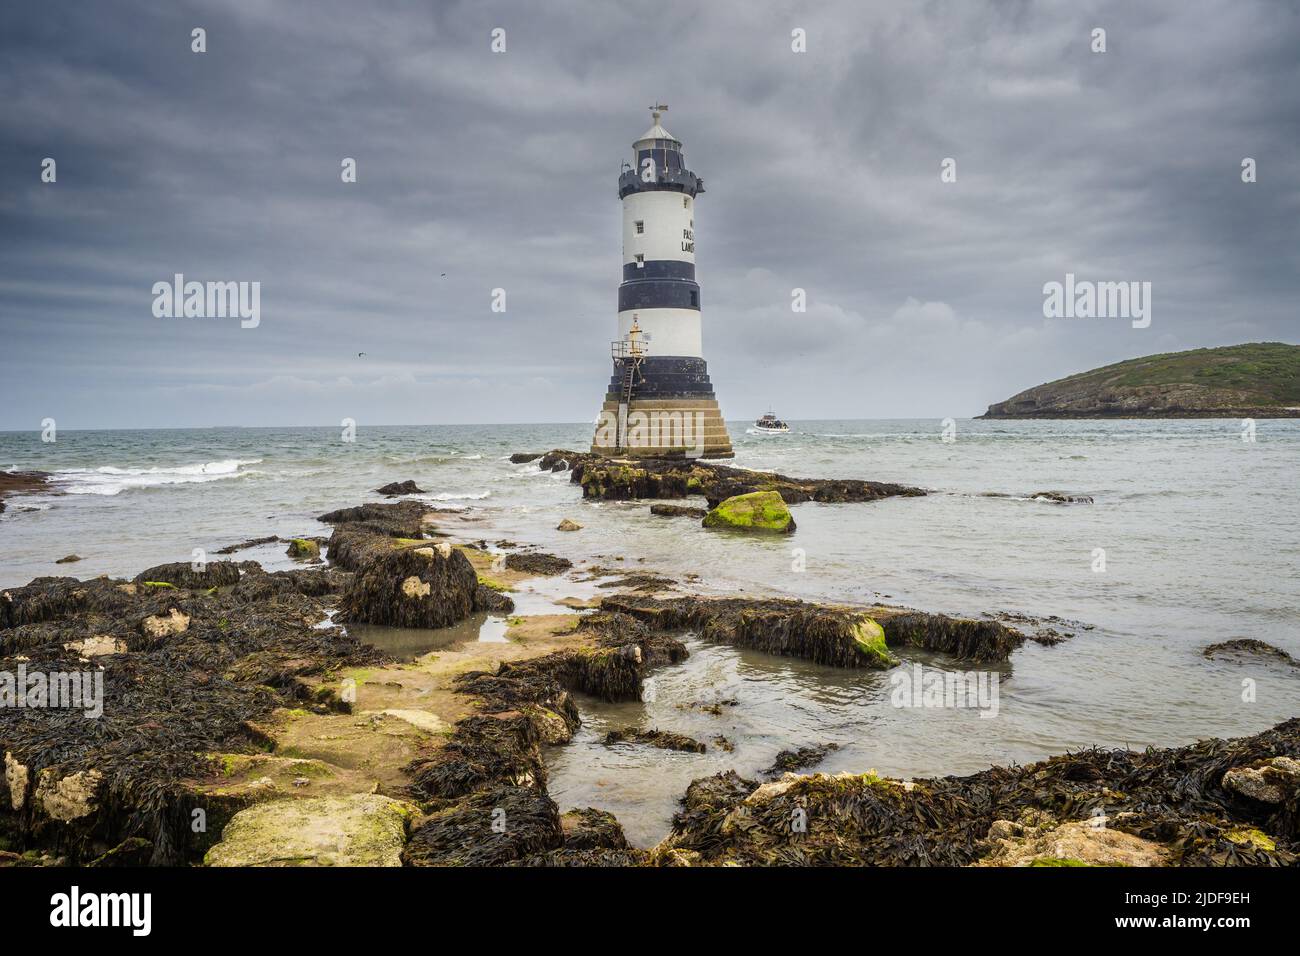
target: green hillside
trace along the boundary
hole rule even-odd
[[[1240,345],[1160,354],[1123,361],[1029,389],[1004,402],[990,406],[984,417],[1183,417],[1248,415],[1293,417],[1300,414],[1300,346],[1281,343],[1250,343]]]

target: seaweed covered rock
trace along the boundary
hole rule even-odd
[[[835,743],[827,743],[819,745],[799,747],[780,751],[776,756],[771,766],[762,771],[765,776],[771,778],[779,777],[786,773],[808,768],[821,762],[830,753],[839,749],[839,745]]]
[[[318,559],[320,555],[320,544],[312,539],[295,538],[291,540],[285,554],[290,557],[303,560]]]
[[[483,866],[502,865],[560,847],[564,838],[557,807],[544,791],[535,787],[504,785],[481,790],[447,809],[433,813],[415,828],[405,849],[404,862],[412,866]]]
[[[650,506],[650,514],[665,517],[689,517],[699,519],[703,519],[708,513],[707,509],[685,506],[671,505],[659,503]]]
[[[584,498],[611,500],[628,500],[650,498],[681,498],[688,494],[689,471],[682,468],[669,468],[660,470],[618,462],[587,463],[580,471],[578,481],[583,491]]]
[[[510,570],[518,571],[523,573],[548,576],[562,573],[573,567],[572,561],[555,555],[539,552],[522,551],[510,553],[505,558],[505,567]]]
[[[599,645],[609,648],[621,648],[631,644],[636,646],[641,653],[640,661],[646,667],[678,663],[688,658],[689,653],[685,645],[674,636],[655,633],[644,623],[631,616],[614,612],[598,611],[579,618],[577,633],[593,636]]]
[[[569,810],[560,816],[562,843],[558,848],[521,858],[511,865],[554,867],[599,867],[616,866],[621,867],[642,865],[646,858],[646,852],[629,846],[622,827],[611,813],[593,808]]]
[[[398,496],[414,494],[424,494],[423,489],[419,488],[413,480],[406,480],[399,482],[392,482],[376,489],[376,493],[388,496]]]
[[[59,673],[81,677],[81,699],[72,706],[33,708],[0,707],[0,752],[7,756],[5,807],[0,808],[0,830],[17,845],[34,850],[48,847],[73,864],[136,858],[148,849],[149,862],[169,865],[196,862],[212,839],[190,829],[190,810],[203,806],[213,826],[222,818],[213,802],[197,802],[187,782],[208,774],[208,752],[236,753],[267,745],[257,724],[279,706],[327,706],[312,698],[304,679],[344,665],[372,663],[383,655],[337,628],[315,627],[328,613],[323,600],[335,588],[338,572],[307,570],[269,574],[253,565],[231,587],[189,588],[161,581],[154,585],[102,578],[84,581],[67,578],[43,578],[0,596],[0,673]],[[184,565],[154,575],[202,585],[212,579],[186,579],[191,567]],[[5,816],[16,794],[22,813]]]
[[[160,565],[147,569],[136,576],[134,580],[136,584],[147,586],[158,583],[171,585],[178,588],[193,589],[205,589],[228,586],[238,583],[242,569],[257,565],[253,562],[240,563],[221,560],[198,565],[187,562],[179,562]]]
[[[506,593],[501,592],[480,583],[475,590],[474,607],[475,611],[484,611],[508,614],[513,613],[515,609],[514,600]]]
[[[610,812],[588,807],[584,809],[574,809],[563,814],[560,819],[565,848],[571,850],[626,849],[628,844],[622,827]]]
[[[1256,661],[1300,667],[1300,661],[1284,650],[1259,639],[1234,639],[1213,644],[1203,648],[1202,655],[1209,659],[1225,659],[1239,661]]]
[[[1027,639],[1023,633],[998,621],[954,618],[945,615],[920,612],[907,612],[884,617],[880,621],[887,644],[891,647],[916,647],[948,654],[958,659],[981,663],[1004,661]]]
[[[634,727],[624,727],[609,731],[603,739],[603,743],[608,746],[627,743],[645,745],[667,750],[701,754],[707,752],[707,746],[703,743],[683,734],[655,729],[645,730]]]
[[[366,556],[340,599],[339,620],[404,627],[439,628],[460,621],[474,611],[478,580],[472,565],[462,553],[445,545],[436,545],[377,549]]]
[[[431,510],[420,502],[407,500],[389,503],[368,503],[358,506],[335,510],[318,516],[318,521],[337,526],[350,525],[357,529],[397,538],[417,539],[422,537],[425,517]]]
[[[407,803],[376,794],[353,794],[345,796],[277,800],[258,804],[237,813],[224,828],[221,841],[207,852],[204,862],[210,866],[401,866],[408,826],[417,808]]]
[[[415,779],[418,793],[435,798],[460,798],[489,786],[504,784],[514,787],[544,786],[546,778],[545,765],[540,752],[542,726],[527,714],[516,711],[470,716],[458,722],[450,740],[426,757],[418,759],[408,768]]]
[[[539,468],[548,471],[570,470],[572,482],[582,487],[584,497],[617,500],[653,498],[675,499],[693,495],[704,495],[711,509],[727,498],[759,491],[776,491],[788,505],[811,500],[828,503],[873,501],[894,496],[922,496],[927,493],[922,489],[895,484],[855,479],[804,479],[698,461],[639,459],[635,462],[557,449],[542,455],[538,461]]]
[[[62,620],[82,615],[125,616],[138,606],[141,598],[153,593],[152,589],[147,589],[133,583],[105,578],[83,581],[70,577],[39,577],[24,586],[0,590],[0,629],[13,628],[49,621]]]
[[[293,595],[318,598],[340,593],[351,579],[349,574],[330,568],[303,568],[281,571],[269,572],[259,569],[245,573],[233,590],[232,595],[242,602],[248,604],[259,603]]]
[[[278,542],[282,540],[278,535],[270,535],[246,540],[219,548],[214,553],[221,555],[231,554],[243,550],[266,544]]]
[[[724,499],[703,518],[703,526],[707,528],[722,528],[749,531],[792,533],[795,529],[795,522],[781,495],[774,491],[759,491]]]
[[[721,775],[692,783],[670,836],[653,851],[654,860],[665,865],[686,857],[693,863],[759,865],[968,865],[987,858],[994,864],[1074,865],[1069,861],[1160,863],[1179,866],[1296,864],[1300,831],[1295,791],[1258,791],[1281,802],[1241,797],[1242,780],[1254,790],[1248,771],[1294,763],[1300,751],[1300,718],[1251,737],[1208,741],[1169,750],[1090,750],[1056,757],[1024,767],[998,767],[969,776],[897,781],[871,774],[789,775],[763,785]],[[1101,827],[1127,835],[1098,841],[1086,831]]]
[[[833,666],[886,669],[898,663],[885,647],[873,618],[856,609],[806,603],[798,600],[687,597],[659,599],[629,595],[613,595],[602,599],[602,609],[641,620],[653,630],[693,629],[704,639],[753,648],[776,655],[798,657]]]

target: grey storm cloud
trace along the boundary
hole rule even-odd
[[[1034,383],[1139,354],[1244,341],[1296,340],[1300,258],[1300,11],[1274,2],[707,3],[578,1],[561,4],[243,0],[224,4],[15,1],[0,9],[0,428],[164,426],[188,425],[573,421],[594,416],[607,378],[621,260],[616,177],[655,100],[708,188],[696,215],[706,357],[725,414],[744,419],[771,405],[786,418],[965,416]],[[1065,276],[1153,283],[1153,324],[1141,330],[1120,319],[1044,319],[1042,286]],[[173,277],[261,282],[261,325],[242,330],[237,320],[154,318],[152,285]],[[1241,183],[1242,157],[1258,162],[1258,183]],[[207,53],[190,52],[192,28],[207,30]],[[39,181],[44,157],[57,160],[57,183]],[[340,181],[343,158],[357,159],[358,182]],[[940,163],[956,160],[957,182],[940,182]],[[1095,27],[1106,29],[1106,53],[1089,49]],[[806,290],[807,312],[791,311],[792,289]],[[791,51],[793,29],[806,31],[807,53]],[[493,29],[505,29],[506,52],[491,51]],[[506,312],[490,309],[496,288],[506,289]]]

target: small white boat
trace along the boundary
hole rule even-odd
[[[754,423],[753,430],[758,433],[765,434],[780,434],[789,432],[789,427],[787,423],[778,419],[769,411]]]

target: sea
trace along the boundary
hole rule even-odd
[[[1259,420],[1252,431],[1237,420],[1018,421],[920,420],[793,421],[788,435],[757,434],[744,423],[729,424],[738,466],[806,477],[871,479],[923,487],[930,495],[855,504],[795,504],[796,532],[788,537],[740,537],[649,514],[649,502],[584,501],[568,475],[508,461],[511,453],[587,448],[591,424],[359,427],[352,441],[337,427],[60,431],[50,444],[37,432],[0,432],[0,469],[51,471],[58,493],[10,497],[0,520],[0,588],[48,575],[124,576],[253,537],[328,535],[317,514],[377,498],[374,488],[412,478],[426,493],[418,497],[448,512],[439,527],[462,540],[529,544],[583,565],[662,573],[703,594],[784,596],[824,602],[899,605],[963,616],[993,614],[1057,619],[1068,639],[1051,647],[1030,642],[992,671],[995,706],[925,705],[901,692],[925,674],[967,675],[963,664],[913,651],[895,671],[846,671],[707,642],[688,633],[689,661],[656,673],[642,702],[612,705],[580,698],[584,724],[572,743],[548,750],[549,791],[562,808],[593,806],[613,811],[638,846],[661,839],[690,780],[728,769],[759,780],[780,750],[834,744],[816,770],[878,773],[909,778],[961,774],[1090,747],[1164,747],[1257,732],[1300,713],[1300,668],[1264,661],[1207,660],[1203,647],[1236,638],[1262,639],[1300,658],[1300,420]],[[521,613],[572,613],[558,599],[603,593],[577,569],[559,579],[536,579],[515,596]],[[676,731],[707,743],[704,755],[602,742],[607,730],[629,726]],[[454,640],[502,640],[503,622],[495,618],[455,631]],[[274,569],[294,566],[279,544],[236,554]],[[1039,492],[1092,497],[1092,503],[1057,504]],[[403,652],[420,653],[419,634],[404,636]],[[578,533],[555,530],[564,517],[584,526]],[[449,636],[429,633],[427,648],[445,646]]]

